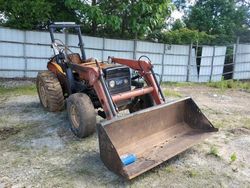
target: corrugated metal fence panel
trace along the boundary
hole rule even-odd
[[[187,77],[187,68],[189,55],[189,46],[185,45],[167,45],[166,48],[164,58],[164,72],[163,81],[182,82],[186,81]]]
[[[134,58],[138,59],[141,55],[145,55],[149,57],[154,65],[155,72],[158,74],[162,74],[163,69],[163,81],[167,81],[182,82],[187,80],[187,68],[189,60],[189,45],[170,45],[166,44],[164,49],[164,44],[140,41],[107,39],[87,36],[83,36],[83,41],[85,45],[85,49],[87,58],[94,57],[100,60],[107,60],[108,56],[112,56],[117,57],[133,59]],[[24,70],[26,66],[27,68],[26,76],[36,76],[37,70],[44,70],[49,57],[53,56],[53,52],[50,46],[51,40],[48,32],[24,31],[0,27],[0,56],[0,77],[9,77],[24,76]],[[234,79],[250,79],[250,45],[240,44],[238,47],[238,52],[236,60]],[[211,71],[211,67],[213,52],[213,47],[205,46],[202,51],[201,65],[199,73],[199,81],[202,82],[209,81]],[[225,58],[226,47],[215,47],[215,54],[219,57],[215,57],[213,63],[214,63],[212,81],[217,81],[221,80]],[[78,35],[56,33],[55,37],[63,41],[63,43],[67,42],[73,52],[80,53],[80,50],[78,46]],[[196,82],[198,77],[195,53],[193,48],[190,64],[189,80]],[[8,69],[19,70],[21,71],[4,71]],[[162,68],[162,64],[164,64],[164,68]]]
[[[234,79],[250,79],[250,44],[239,44],[237,50],[235,60],[236,60],[234,70],[235,72],[233,76]]]
[[[53,55],[53,53],[52,49],[48,46],[34,45],[30,45],[30,44],[25,46],[26,48],[26,56],[29,57],[34,57],[47,59]]]
[[[208,82],[210,78],[211,68],[213,52],[213,47],[209,46],[206,46],[202,47],[202,54],[200,66],[199,77],[199,82]]]
[[[102,50],[103,46],[103,38],[92,37],[88,36],[82,36],[84,44],[84,47],[87,48],[93,48]],[[78,42],[73,45],[75,46],[79,45],[78,44]]]
[[[6,71],[1,71],[0,73],[0,77],[5,78],[13,78],[20,77],[24,77],[24,71],[13,71],[10,70]]]
[[[213,69],[211,81],[221,81],[222,79],[223,72],[225,60],[226,51],[226,47],[222,46],[223,47],[215,47],[215,55],[213,63]]]
[[[24,71],[21,70],[24,70],[25,68],[25,63],[24,58],[6,58],[0,57],[0,69],[7,70],[5,71],[1,71],[0,74],[1,77],[9,78],[16,77],[24,77]],[[15,70],[15,71],[11,71],[11,70]],[[20,71],[16,71],[18,70],[20,70]]]
[[[162,73],[162,61],[164,49],[164,44],[160,43],[146,42],[141,41],[137,41],[136,48],[136,59],[140,59],[138,58],[142,57],[143,60],[147,60],[147,58],[141,56],[146,56],[151,60],[151,61],[154,66],[154,72],[156,73],[157,77],[158,78]]]
[[[9,78],[14,77],[23,77],[24,75],[24,71],[21,71],[25,69],[25,64],[23,56],[24,54],[24,45],[19,43],[13,43],[1,42],[0,45],[0,57],[0,67],[3,71],[0,72],[0,76]],[[8,32],[9,28],[8,30],[6,29],[0,28],[1,38],[0,40],[7,41],[11,41],[16,40],[21,43],[24,39],[24,32],[21,32],[17,30],[12,31]],[[9,71],[11,70],[22,70],[20,71]],[[16,33],[16,34],[13,33],[17,32]],[[10,36],[13,35],[12,37]]]
[[[104,39],[104,47],[103,56],[103,60],[107,60],[109,56],[124,58],[128,58],[129,59],[133,58],[133,56],[134,42],[132,41],[109,39]]]
[[[220,47],[216,46],[216,47],[205,46],[203,47],[202,48],[202,54],[200,68],[199,78],[199,82],[206,82],[210,81],[211,67],[213,61],[213,70],[212,74],[211,81],[220,81],[222,78],[224,65],[225,61],[226,47]],[[215,56],[213,60],[213,53],[215,47]]]
[[[136,51],[138,52],[142,52],[157,53],[163,53],[164,49],[164,44],[159,43],[155,43],[149,42],[138,41],[137,44],[137,46]]]
[[[51,39],[49,33],[47,32],[42,32],[30,31],[26,31],[26,42],[30,43],[39,44],[47,44],[47,45],[51,43]]]
[[[25,55],[23,53],[23,44],[19,44],[18,42],[18,44],[14,43],[1,42],[0,45],[0,55],[3,56],[21,56]]]
[[[194,82],[198,82],[198,73],[197,66],[196,57],[196,53],[195,49],[192,49],[192,55],[190,65],[189,77],[189,81]]]
[[[162,59],[163,55],[159,54],[150,54],[140,53],[136,53],[136,59],[139,59],[141,57],[141,60],[144,60],[148,61],[148,59],[144,57],[142,57],[144,55],[148,57],[151,61],[151,62],[154,66],[154,72],[159,75],[163,74],[162,73]]]
[[[104,61],[108,59],[109,56],[114,57],[118,57],[122,58],[133,59],[133,53],[131,52],[123,52],[109,51],[104,50],[103,55],[103,59]]]
[[[126,51],[133,52],[134,45],[134,41],[124,40],[108,39],[104,39],[104,49],[107,50],[111,50]]]
[[[24,42],[24,31],[16,30],[17,29],[12,29],[0,27],[0,40],[5,41],[21,42]]]

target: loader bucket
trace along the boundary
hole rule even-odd
[[[100,155],[101,159],[107,167],[110,170],[128,179],[131,179],[145,172],[162,163],[172,157],[180,153],[203,140],[217,130],[205,116],[191,98],[186,98],[179,101],[156,106],[131,114],[100,123],[97,126],[99,139]],[[124,157],[128,161],[124,163]]]

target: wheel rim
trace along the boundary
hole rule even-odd
[[[39,84],[40,98],[42,103],[44,107],[47,107],[48,102],[47,104],[47,98],[44,86],[40,83]]]
[[[72,122],[74,128],[78,129],[79,127],[80,122],[80,118],[79,113],[76,107],[76,105],[72,104],[70,108],[70,115]]]

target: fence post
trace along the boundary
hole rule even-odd
[[[102,52],[101,53],[102,57],[102,61],[104,61],[104,56],[105,42],[105,38],[103,36],[102,48]]]
[[[134,40],[133,54],[133,59],[135,60],[136,59],[137,47],[137,39]]]
[[[164,44],[163,52],[162,56],[162,60],[161,65],[162,63],[162,68],[160,78],[160,82],[161,84],[162,80],[164,73],[164,67],[165,69],[164,65],[164,61],[166,48],[166,44]]]
[[[213,70],[214,61],[215,55],[215,48],[217,47],[213,46],[213,53],[211,65],[211,69],[209,78],[209,82],[213,81],[212,80]]]
[[[190,68],[192,57],[192,48],[193,44],[191,43],[189,47],[189,55],[188,59],[187,72],[186,82],[189,82],[190,78],[189,77],[190,72]]]
[[[24,37],[23,50],[24,64],[24,78],[28,77],[27,76],[27,60],[26,47],[27,39],[26,35],[26,31],[24,31]]]
[[[64,38],[65,36],[65,44],[68,46],[69,41],[68,32],[65,31],[64,36],[65,34]]]
[[[234,54],[233,63],[232,77],[233,80],[234,76],[235,70],[236,61],[237,60],[236,57],[237,59],[238,48],[240,39],[241,38],[237,37],[237,41],[236,42]]]

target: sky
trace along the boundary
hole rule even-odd
[[[171,14],[171,18],[175,21],[177,19],[182,19],[184,15],[184,10],[176,10],[178,9],[174,10]],[[197,0],[186,0],[185,6],[189,7],[187,6],[193,6]]]

